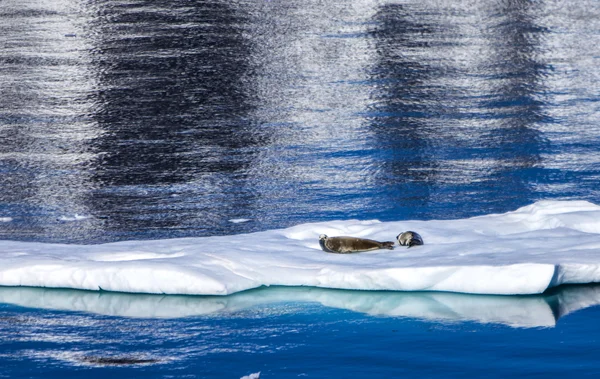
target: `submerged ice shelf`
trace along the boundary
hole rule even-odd
[[[141,293],[210,295],[226,295],[261,286],[304,286],[342,289],[408,291],[442,291],[481,294],[537,294],[560,284],[600,282],[600,206],[584,201],[541,201],[513,212],[456,220],[408,221],[389,222],[348,220],[306,224],[284,229],[241,235],[144,241],[131,241],[97,245],[72,245],[0,241],[0,285],[66,288]],[[318,238],[319,234],[356,236],[381,240],[393,240],[398,233],[407,230],[417,230],[425,240],[425,245],[408,249],[398,246],[393,251],[385,250],[346,255],[324,253],[319,247]]]
[[[574,312],[600,304],[600,285],[583,285],[579,286],[565,286],[541,295],[517,296],[472,295],[442,292],[349,291],[303,287],[273,287],[241,292],[230,296],[194,296],[158,295],[19,287],[0,287],[0,302],[24,307],[92,313],[111,316],[134,318],[177,318],[201,316],[234,317],[248,310],[252,312],[281,313],[276,304],[305,303],[315,303],[326,307],[346,310],[381,317],[404,317],[422,320],[458,322],[470,321],[486,324],[501,324],[517,328],[540,327],[554,327],[559,319]]]

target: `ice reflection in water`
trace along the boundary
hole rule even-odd
[[[269,312],[278,313],[291,304],[317,303],[323,306],[353,311],[374,316],[414,318],[420,320],[451,322],[463,322],[472,321],[484,324],[501,324],[518,328],[541,327],[554,327],[560,318],[576,311],[600,304],[600,285],[582,286],[561,286],[542,295],[524,296],[490,296],[437,292],[401,292],[355,291],[294,287],[287,288],[283,287],[265,288],[243,292],[228,296],[185,296],[130,294],[121,293],[15,287],[0,287],[0,302],[24,307],[83,312],[113,316],[137,318],[174,318],[208,316],[213,317],[232,317],[249,312],[255,312],[265,318]]]
[[[385,220],[451,218],[512,210],[542,198],[576,198],[600,202],[596,183],[600,175],[598,115],[595,106],[595,62],[599,44],[598,4],[563,5],[559,2],[492,1],[445,4],[438,2],[283,2],[177,1],[166,4],[155,0],[139,2],[71,1],[46,2],[5,0],[0,11],[0,187],[0,218],[13,221],[0,223],[0,239],[88,242],[240,233],[282,227],[303,222],[352,218]],[[243,223],[227,222],[233,219],[250,219]]]

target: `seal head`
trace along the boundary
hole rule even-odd
[[[423,240],[421,236],[417,233],[412,231],[407,231],[400,234],[396,237],[400,246],[408,246],[408,248],[413,247],[411,246],[424,245]]]
[[[350,253],[369,251],[380,249],[394,249],[394,242],[391,241],[381,242],[373,240],[354,237],[343,236],[335,237],[329,237],[322,233],[319,238],[319,242],[323,251],[331,253],[345,254]]]

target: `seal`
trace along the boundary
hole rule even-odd
[[[408,246],[408,248],[418,245],[424,245],[423,240],[421,236],[417,233],[412,231],[407,231],[400,234],[396,237],[400,246]]]
[[[394,249],[394,242],[391,241],[381,242],[373,240],[354,237],[343,236],[335,237],[329,237],[322,233],[319,238],[319,242],[322,250],[326,252],[343,254],[370,251],[380,249]]]

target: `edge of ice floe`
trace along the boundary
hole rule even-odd
[[[0,241],[0,285],[75,289],[132,293],[196,295],[225,295],[265,286],[298,286],[353,290],[432,291],[503,295],[523,295],[538,294],[563,284],[582,284],[600,282],[600,207],[588,202],[557,202],[546,201],[533,204],[512,212],[452,221],[421,221],[389,222],[349,220],[300,225],[285,229],[241,235],[149,241],[132,241],[95,245],[69,245]],[[427,245],[412,249],[344,255],[322,253],[316,241],[319,233],[355,235],[377,239],[387,238],[401,228],[423,230]]]
[[[130,264],[107,274],[100,269],[89,269],[74,267],[58,267],[56,262],[15,269],[11,274],[4,273],[0,285],[16,287],[60,288],[127,293],[179,295],[209,295],[222,296],[262,287],[276,286],[293,287],[297,286],[349,290],[372,291],[395,291],[406,292],[429,291],[489,295],[526,295],[543,294],[546,290],[566,284],[584,284],[600,282],[600,265],[578,264],[551,264],[523,263],[506,265],[438,266],[366,269],[350,273],[327,268],[320,269],[311,279],[295,283],[296,279],[292,279],[288,282],[276,281],[272,283],[250,280],[243,284],[237,281],[233,284],[228,285],[208,275],[200,276],[166,268],[140,268]],[[61,270],[61,275],[57,276],[51,272],[57,269]],[[64,277],[74,278],[65,283]],[[176,283],[163,287],[164,283]]]

